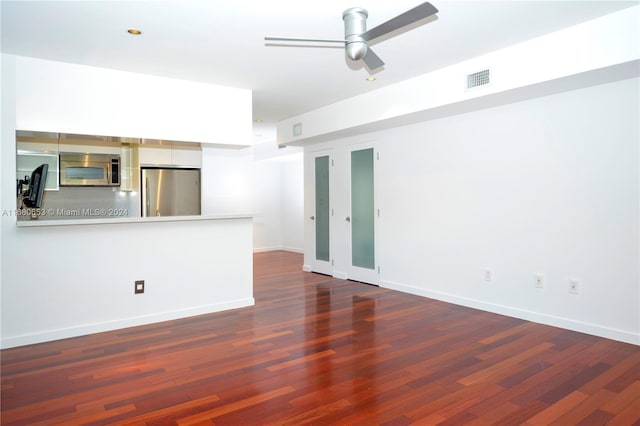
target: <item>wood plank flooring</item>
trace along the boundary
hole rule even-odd
[[[489,425],[625,425],[640,424],[640,347],[488,313],[367,285],[301,271],[302,256],[284,251],[255,254],[255,306],[168,322],[11,349],[1,351],[1,425],[282,425]]]

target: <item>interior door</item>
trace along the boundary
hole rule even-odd
[[[348,248],[349,265],[347,274],[349,279],[363,282],[378,285],[379,277],[377,270],[376,253],[376,234],[375,230],[377,221],[375,193],[375,148],[371,145],[356,145],[349,148],[348,152],[349,158],[347,162],[349,170],[349,180],[347,201],[349,206],[349,214],[345,219],[349,225]]]
[[[312,188],[314,204],[312,215],[308,218],[313,222],[312,229],[313,258],[311,264],[312,271],[330,275],[333,273],[331,243],[331,220],[333,211],[331,205],[331,174],[332,160],[329,151],[320,151],[313,154],[313,184]]]

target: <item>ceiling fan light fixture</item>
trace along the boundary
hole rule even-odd
[[[352,60],[357,61],[363,59],[367,53],[368,47],[365,42],[357,41],[359,42],[351,42],[346,44],[346,53],[348,58]]]

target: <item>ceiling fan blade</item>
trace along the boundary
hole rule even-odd
[[[315,39],[292,38],[273,37],[264,37],[265,41],[288,42],[299,42],[332,43],[340,43],[344,45],[345,41],[343,40],[337,40]]]
[[[370,71],[375,70],[385,65],[384,61],[369,48],[366,54],[362,59],[365,64]]]
[[[438,9],[434,7],[431,3],[425,2],[365,32],[360,36],[366,41],[370,41],[423,19],[433,15],[438,12]]]

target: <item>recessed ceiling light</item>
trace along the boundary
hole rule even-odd
[[[143,31],[133,28],[127,30],[128,33],[134,35],[141,35]]]
[[[255,119],[254,121],[257,123],[261,123],[264,121],[261,119]]]
[[[376,81],[376,78],[371,76],[369,77],[368,78],[367,76],[366,81],[373,82],[371,81]]]

